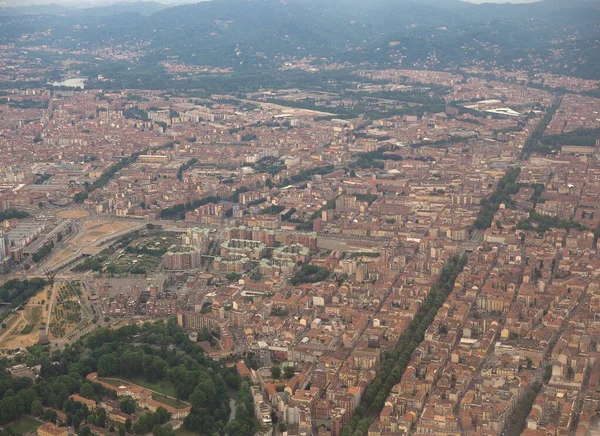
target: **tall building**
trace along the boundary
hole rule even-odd
[[[7,248],[6,239],[3,231],[0,230],[0,261],[1,261],[7,257]]]
[[[166,252],[164,259],[164,268],[170,270],[181,270],[196,269],[201,266],[202,256],[201,250],[191,247],[185,249],[185,248],[175,252]]]
[[[181,312],[177,314],[178,325],[182,327],[187,330],[201,331],[205,329],[210,330],[218,330],[219,326],[217,321],[212,314],[204,314],[197,312]]]
[[[183,237],[183,244],[191,246],[197,248],[204,252],[208,251],[208,248],[212,239],[211,236],[211,230],[207,228],[198,228],[197,227],[188,229],[186,233]]]

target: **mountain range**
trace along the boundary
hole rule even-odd
[[[33,15],[34,10],[12,11],[9,16],[5,8],[0,17],[0,42],[31,46],[36,44],[65,49],[96,49],[109,46],[130,47],[144,46],[145,60],[154,63],[168,59],[182,63],[226,67],[242,70],[280,65],[287,60],[309,56],[329,62],[344,62],[356,65],[383,66],[401,66],[411,68],[457,69],[473,65],[531,70],[546,70],[590,78],[600,78],[600,0],[548,0],[525,4],[475,4],[451,0],[214,0],[201,3],[169,7],[153,2],[127,3],[115,6],[78,10],[39,10]]]

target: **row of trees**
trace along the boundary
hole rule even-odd
[[[167,208],[161,210],[161,218],[167,218],[171,217],[175,215],[180,215],[204,205],[211,203],[217,203],[222,200],[221,197],[215,196],[208,196],[191,202],[189,202],[175,205],[171,207]]]
[[[302,170],[297,174],[285,179],[278,184],[277,187],[284,187],[289,185],[306,181],[310,179],[314,175],[325,175],[331,173],[335,169],[333,165],[327,165],[322,167],[318,167]]]
[[[452,292],[456,278],[463,269],[467,261],[467,256],[453,256],[445,266],[444,271],[439,279],[432,288],[427,299],[411,323],[404,332],[393,351],[387,353],[385,361],[377,373],[375,380],[366,391],[361,403],[365,405],[356,409],[355,415],[343,429],[342,436],[358,436],[366,434],[369,426],[372,421],[368,416],[377,416],[383,408],[386,400],[394,386],[401,381],[402,376],[411,358],[412,354],[424,338],[425,332],[434,319],[439,309],[444,303],[448,295]]]
[[[196,163],[199,161],[195,158],[192,158],[185,163],[180,166],[177,174],[177,178],[182,181],[183,176],[183,172],[190,168]]]
[[[544,145],[556,149],[563,145],[570,145],[594,147],[596,145],[596,141],[600,138],[600,128],[594,129],[577,129],[569,132],[544,136],[541,141]]]
[[[49,283],[45,280],[40,278],[33,278],[29,280],[23,280],[13,279],[6,282],[0,287],[0,300],[5,303],[10,303],[15,307],[29,300],[28,299],[36,294],[45,287]]]
[[[78,193],[73,197],[73,201],[80,203],[87,199],[90,193],[95,190],[104,187],[114,176],[117,172],[137,161],[138,157],[143,154],[148,152],[149,148],[132,154],[128,157],[123,157],[118,163],[111,165],[93,184],[86,183],[84,191]],[[156,151],[167,148],[172,148],[175,143],[169,143],[164,145],[151,148],[150,151]]]
[[[545,144],[541,146],[539,145],[542,140],[545,131],[552,119],[554,115],[560,106],[562,98],[559,98],[556,103],[549,108],[540,122],[539,122],[531,136],[527,139],[521,153],[521,158],[524,159],[529,157],[533,152],[544,153],[550,153],[552,150],[551,146]]]
[[[504,434],[508,436],[519,436],[525,429],[525,423],[537,396],[541,389],[542,385],[538,382],[534,382],[531,389],[520,401],[514,413],[510,417]]]
[[[277,205],[272,205],[262,209],[259,214],[274,214],[272,215],[278,214],[285,210],[285,206]]]
[[[51,241],[45,244],[32,255],[32,259],[35,263],[39,262],[48,256],[51,252],[54,247],[54,243],[55,242]]]
[[[5,211],[1,212],[0,213],[0,222],[13,218],[22,219],[26,218],[30,216],[27,212],[18,210],[13,208],[10,208]]]
[[[543,233],[552,228],[559,228],[568,230],[572,229],[579,230],[587,230],[587,227],[574,221],[561,219],[557,217],[553,217],[541,215],[531,211],[529,217],[525,220],[521,221],[517,226],[521,230],[535,230],[539,233]]]
[[[491,227],[494,215],[498,210],[502,203],[510,205],[512,202],[511,195],[515,194],[519,191],[520,187],[516,182],[521,170],[520,168],[516,167],[508,169],[503,177],[499,182],[496,191],[491,195],[489,199],[483,199],[481,202],[481,208],[474,224],[475,228],[480,229],[486,229]]]
[[[84,261],[75,266],[72,270],[76,272],[87,271],[91,270],[92,271],[97,272],[102,270],[102,263],[101,259],[97,256],[89,257],[84,259]]]
[[[87,199],[90,193],[96,189],[99,189],[105,186],[114,176],[117,172],[135,162],[139,156],[148,151],[146,150],[140,152],[134,153],[128,157],[124,157],[117,163],[110,166],[93,184],[85,184],[85,189],[74,196],[72,201],[79,203]]]
[[[237,188],[231,196],[227,198],[223,198],[219,196],[209,196],[190,202],[175,205],[171,207],[161,210],[161,218],[167,218],[177,215],[179,215],[183,220],[185,212],[191,211],[201,206],[211,203],[218,203],[221,201],[229,201],[235,203],[239,202],[239,195],[244,192],[248,192],[249,188],[242,186]],[[227,212],[231,217],[231,210],[228,210]]]

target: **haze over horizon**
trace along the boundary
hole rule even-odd
[[[204,1],[212,1],[210,0],[84,0],[80,1],[66,0],[0,0],[0,7],[9,7],[30,6],[55,4],[69,6],[74,6],[79,8],[83,6],[103,6],[118,3],[128,3],[153,1],[167,5],[176,5],[198,3]],[[511,3],[515,4],[532,3],[543,0],[461,0],[470,3],[478,4],[489,3]]]

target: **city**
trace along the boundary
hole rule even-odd
[[[90,55],[117,63],[143,54],[146,47],[140,38],[132,44],[63,51],[61,82],[39,81],[58,65],[44,62],[41,52],[59,50],[37,45],[37,62],[11,41],[0,55],[0,317],[1,378],[0,423],[2,436],[31,433],[39,436],[96,435],[316,435],[323,436],[446,435],[600,435],[600,254],[600,80],[551,71],[469,65],[461,69],[370,65],[305,56],[283,61],[279,73],[322,74],[329,79],[319,88],[296,83],[244,89],[126,86],[113,79],[85,74]],[[169,80],[187,82],[193,76],[229,77],[236,67],[169,61],[160,64]]]

